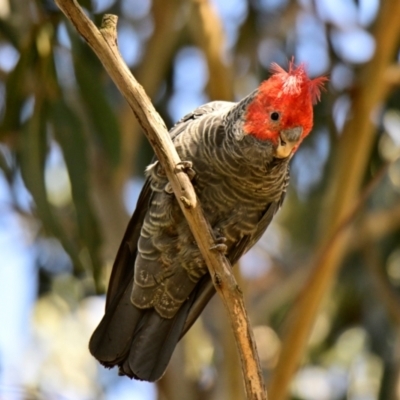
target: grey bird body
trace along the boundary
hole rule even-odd
[[[137,208],[128,226],[115,262],[108,292],[105,316],[93,335],[90,344],[91,353],[105,366],[119,365],[121,374],[140,379],[152,381],[159,379],[165,370],[176,344],[197,318],[214,293],[206,266],[159,163],[155,161],[147,170],[147,180],[138,202]],[[182,160],[191,161],[196,174],[192,182],[205,214],[217,238],[225,238],[228,258],[233,265],[260,238],[283,201],[288,181],[288,158],[280,159],[274,157],[274,149],[271,141],[260,140],[251,135],[245,135],[242,126],[247,105],[256,94],[253,93],[239,103],[213,102],[199,108],[185,117],[171,129],[171,137]]]

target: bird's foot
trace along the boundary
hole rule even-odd
[[[169,194],[173,194],[174,193],[173,190],[172,186],[170,182],[169,182],[165,185],[164,190],[165,192]]]
[[[226,244],[227,239],[224,237],[217,237],[213,246],[211,246],[210,250],[215,250],[223,254],[226,254],[228,249],[228,248]]]
[[[196,173],[192,167],[193,167],[193,163],[190,161],[182,161],[175,165],[175,173],[181,172],[185,172],[188,176],[191,181],[193,180],[196,174]]]
[[[166,177],[166,173],[164,169],[159,161],[157,161],[157,167],[156,172],[158,176],[162,178]]]

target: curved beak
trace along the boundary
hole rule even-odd
[[[285,158],[289,156],[292,152],[294,148],[298,145],[300,141],[302,136],[303,128],[301,127],[295,127],[290,129],[282,130],[280,133],[279,138],[278,145],[275,152],[275,157],[280,158]]]

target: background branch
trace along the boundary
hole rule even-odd
[[[384,263],[379,250],[372,242],[366,242],[362,250],[364,262],[367,270],[370,274],[371,279],[371,284],[374,288],[377,296],[381,301],[381,303],[385,308],[391,320],[395,325],[398,330],[400,326],[400,297],[395,288],[391,284],[385,271]]]
[[[320,256],[338,228],[353,206],[362,182],[370,155],[374,139],[375,127],[372,122],[371,116],[375,108],[387,96],[390,87],[387,83],[385,76],[388,67],[391,63],[395,53],[400,33],[400,26],[397,22],[397,17],[400,13],[400,2],[384,1],[375,28],[375,53],[371,62],[366,65],[360,76],[359,84],[353,100],[352,111],[352,117],[347,123],[341,136],[332,170],[331,183],[326,197],[328,201],[324,211],[325,216],[323,230],[324,234],[316,252],[314,271],[306,285],[299,302],[296,303],[291,314],[290,330],[284,340],[282,354],[271,383],[269,391],[271,396],[274,400],[285,400],[290,383],[304,353],[309,335],[316,319],[320,304],[332,286],[337,272],[347,249],[349,238],[348,231],[333,241],[324,257]],[[347,160],[352,160],[350,169]]]
[[[226,43],[223,28],[220,20],[209,0],[192,0],[192,11],[190,21],[188,25],[194,39],[198,44],[200,48],[204,51],[209,69],[209,75],[208,90],[211,100],[223,100],[232,101],[233,97],[231,71],[228,67],[228,61],[224,55],[224,50]]]
[[[141,64],[133,70],[138,82],[140,82],[150,99],[153,99],[156,95],[171,66],[174,52],[182,32],[182,26],[177,27],[175,23],[177,16],[182,15],[182,0],[170,0],[166,8],[164,0],[152,0],[152,16],[154,20],[154,32],[147,42],[144,55]],[[121,128],[122,139],[121,154],[122,161],[116,173],[117,187],[122,188],[126,181],[131,176],[135,166],[134,162],[137,155],[136,153],[142,139],[141,130],[140,126],[128,103],[123,102],[120,107],[119,113],[122,121]],[[117,190],[120,194],[123,190]]]
[[[385,79],[387,84],[392,85],[400,85],[400,67],[397,65],[390,65],[387,69],[385,75]]]
[[[397,230],[400,229],[400,204],[398,203],[387,209],[383,209],[372,211],[364,216],[364,217],[357,226],[352,233],[355,239],[351,241],[351,249],[358,249],[368,245],[368,243],[373,243],[383,239],[384,237]]]
[[[182,210],[209,269],[213,282],[227,309],[235,336],[241,358],[247,395],[249,399],[266,399],[266,393],[263,382],[257,353],[252,332],[250,327],[241,292],[232,274],[230,265],[226,258],[219,252],[209,251],[214,243],[214,239],[211,228],[205,219],[188,176],[176,168],[180,161],[179,157],[170,139],[163,120],[155,110],[143,89],[136,81],[123,61],[117,48],[116,33],[117,16],[108,15],[104,17],[102,27],[99,31],[83,12],[76,1],[66,0],[56,0],[57,4],[63,12],[71,21],[96,54],[115,83],[128,102],[138,119],[167,175]]]

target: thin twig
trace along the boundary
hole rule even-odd
[[[75,0],[55,0],[58,6],[81,34],[101,61],[110,76],[133,110],[165,171],[174,191],[178,202],[208,267],[215,287],[226,307],[234,333],[241,359],[246,391],[248,399],[266,399],[267,395],[264,386],[258,357],[252,331],[250,327],[241,292],[231,272],[231,267],[227,259],[219,252],[210,250],[215,242],[211,228],[204,216],[192,185],[187,175],[175,167],[181,162],[166,129],[164,122],[156,111],[143,89],[133,77],[121,57],[117,46],[116,31],[117,17],[113,15],[105,15],[102,26],[100,30],[89,20]]]

